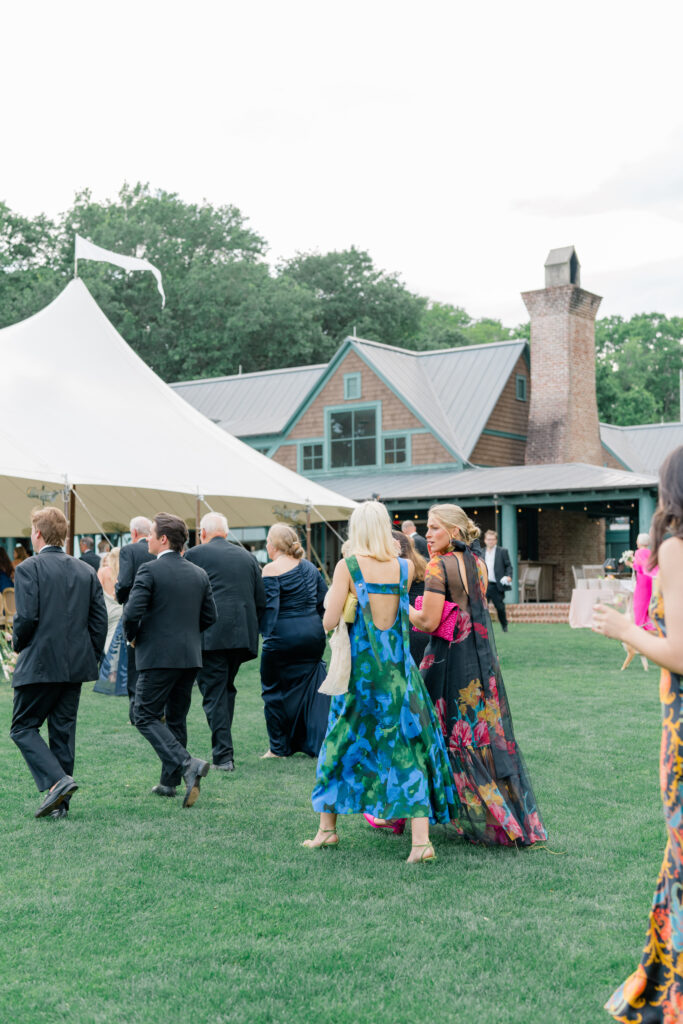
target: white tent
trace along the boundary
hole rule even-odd
[[[126,528],[132,515],[171,511],[194,524],[198,495],[203,496],[202,513],[209,507],[226,514],[232,527],[269,524],[277,519],[311,507],[311,521],[346,519],[355,503],[271,461],[218,427],[178,396],[134,353],[96,304],[83,282],[76,278],[48,307],[22,322],[0,330],[0,370],[3,382],[3,416],[0,427],[0,537],[25,534],[36,490],[56,491],[68,484],[77,490],[75,533]]]

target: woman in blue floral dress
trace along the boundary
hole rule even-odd
[[[653,582],[653,595],[650,613],[658,634],[639,627],[631,620],[604,605],[596,605],[594,612],[594,629],[627,645],[662,667],[660,679],[660,698],[662,710],[662,734],[660,758],[660,785],[668,838],[648,924],[646,945],[638,968],[612,995],[605,1008],[617,1021],[635,1024],[679,1024],[683,1019],[683,448],[679,447],[667,457],[660,469],[659,506],[652,523],[652,556],[649,567],[658,566],[659,571]]]
[[[429,822],[448,823],[456,814],[453,779],[435,711],[409,652],[408,597],[412,565],[397,557],[388,512],[380,502],[372,501],[360,505],[352,514],[344,558],[336,567],[323,624],[328,631],[338,623],[347,595],[354,592],[359,601],[355,620],[350,629],[352,667],[348,693],[332,699],[327,732],[318,758],[316,782],[312,796],[313,808],[321,814],[317,836],[303,844],[312,849],[338,844],[337,814],[365,813],[384,819],[411,819],[412,843],[408,863],[434,860],[435,854],[429,839]]]

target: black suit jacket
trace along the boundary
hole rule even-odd
[[[118,577],[115,586],[115,594],[119,604],[125,604],[128,599],[139,566],[145,562],[153,560],[155,556],[149,553],[147,540],[143,539],[135,543],[124,545],[120,552]]]
[[[129,641],[135,641],[135,663],[138,671],[160,668],[199,668],[202,664],[200,634],[216,621],[217,615],[209,578],[204,570],[190,563],[177,552],[172,551],[140,565],[122,617],[124,630]]]
[[[258,655],[259,623],[265,609],[265,591],[259,564],[249,552],[221,537],[214,537],[207,543],[192,548],[185,553],[186,560],[203,568],[209,576],[219,619],[202,636],[202,648],[206,650],[247,649],[252,659]]]
[[[428,560],[430,556],[426,539],[417,533],[415,533],[410,537],[418,553]]]
[[[84,562],[92,567],[97,572],[100,566],[101,557],[92,550],[87,550],[82,553],[79,560]]]
[[[101,585],[93,568],[81,560],[65,554],[61,548],[50,546],[20,564],[15,571],[16,612],[13,625],[13,647],[19,654],[13,678],[14,687],[37,683],[78,683],[96,679],[98,675],[98,662],[102,655],[107,633],[107,614]]]
[[[513,577],[513,567],[507,549],[497,546],[496,545],[494,557],[494,571],[496,578],[495,582],[498,590],[502,593],[510,589],[510,585],[503,585],[500,581],[501,577],[506,576]]]

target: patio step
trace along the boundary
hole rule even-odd
[[[506,612],[509,621],[519,623],[527,622],[538,623],[568,623],[570,603],[542,602],[532,602],[521,604],[506,604]]]

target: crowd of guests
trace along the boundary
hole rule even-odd
[[[479,529],[458,505],[440,504],[429,509],[426,539],[417,537],[411,523],[394,532],[386,507],[370,500],[355,508],[329,591],[320,572],[306,559],[295,529],[278,522],[267,533],[268,563],[261,568],[251,553],[229,542],[226,518],[211,512],[200,523],[201,544],[188,550],[185,521],[167,513],[131,521],[131,544],[94,553],[93,544],[82,544],[80,560],[65,555],[66,520],[57,508],[36,509],[31,524],[32,559],[21,546],[13,562],[0,547],[0,588],[13,584],[16,596],[13,643],[18,655],[11,732],[43,797],[35,817],[66,817],[74,791],[75,724],[82,683],[96,677],[100,661],[118,634],[126,639],[129,718],[158,754],[162,769],[155,795],[172,798],[184,782],[183,806],[193,806],[210,767],[227,772],[236,770],[232,734],[238,667],[258,655],[259,631],[262,635],[261,680],[270,759],[302,752],[318,759],[311,803],[320,816],[316,834],[302,845],[315,850],[339,845],[338,817],[361,813],[371,828],[401,835],[410,822],[409,864],[435,860],[429,826],[439,824],[465,840],[487,845],[530,846],[548,838],[514,731],[487,606],[509,584],[511,569],[497,550],[496,534],[486,535],[484,552],[478,546]],[[660,471],[660,500],[650,534],[638,537],[634,614],[626,617],[611,607],[596,605],[594,628],[662,666],[660,692],[664,714],[660,772],[668,839],[640,967],[613,995],[606,1007],[618,1021],[678,1021],[683,1019],[683,700],[683,446],[670,454]],[[346,616],[351,598],[350,667],[347,691],[331,698],[319,692],[327,671],[323,658],[327,634]],[[186,720],[196,680],[211,733],[212,765],[188,751]],[[47,720],[48,744],[39,732]]]

